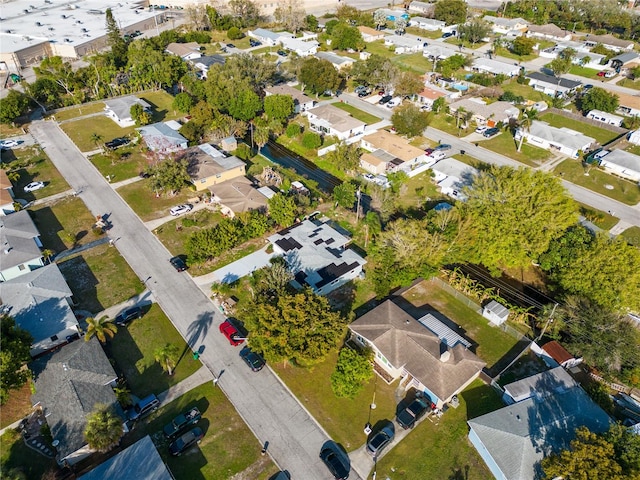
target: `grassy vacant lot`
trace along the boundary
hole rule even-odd
[[[434,310],[441,313],[461,327],[463,335],[477,344],[476,354],[487,363],[487,367],[490,368],[503,358],[516,344],[517,340],[499,329],[489,325],[488,321],[469,307],[457,300],[438,286],[435,282],[423,281],[406,292],[403,297],[415,307],[417,312],[422,313],[427,310]]]
[[[120,328],[114,338],[107,343],[107,350],[110,357],[114,358],[119,369],[124,375],[133,394],[139,397],[143,397],[152,393],[159,394],[189,376],[201,367],[201,362],[193,360],[192,355],[187,345],[179,333],[157,304],[152,304],[150,308],[141,319],[135,320],[129,324],[127,328]],[[177,365],[173,374],[170,378],[155,360],[154,355],[155,350],[166,345],[168,343],[178,346],[183,355]]]
[[[379,122],[382,119],[361,110],[351,105],[341,102],[335,102],[331,104],[337,108],[338,108],[347,112],[353,117],[358,120],[364,122],[369,125]]]
[[[585,123],[573,120],[558,114],[550,113],[545,113],[540,116],[540,120],[547,122],[549,125],[560,128],[561,127],[567,127],[593,138],[599,143],[603,145],[619,135],[614,132],[607,130]]]
[[[79,117],[96,113],[103,112],[105,107],[104,102],[94,102],[96,103],[87,104],[58,111],[53,115],[58,122],[73,119]]]
[[[588,78],[594,79],[594,80],[599,78],[596,74],[601,70],[597,70],[576,65],[572,65],[568,73],[575,75],[582,76]]]
[[[332,391],[330,383],[330,376],[334,369],[337,361],[337,352],[334,352],[323,362],[309,369],[279,364],[270,365],[278,375],[335,441],[341,444],[349,451],[355,450],[367,441],[362,431],[368,420],[370,410],[369,406],[372,402],[374,391],[377,408],[371,411],[370,423],[375,424],[378,420],[394,418],[396,409],[394,393],[397,383],[389,385],[375,375],[354,399],[337,398]]]
[[[106,308],[120,303],[143,291],[145,287],[116,249],[106,244],[102,244],[57,263],[71,289],[78,304],[77,308],[97,314]]]
[[[11,429],[5,432],[0,439],[0,444],[2,447],[0,451],[0,468],[3,478],[15,478],[36,479],[45,478],[44,474],[50,470],[54,471],[58,470],[55,460],[46,457],[36,453],[30,448],[25,445],[20,434],[16,431]],[[19,472],[22,472],[23,476],[12,476],[8,474],[14,469]]]
[[[526,62],[536,59],[538,56],[535,52],[527,55],[518,55],[503,47],[499,47],[495,49],[495,55],[515,60],[521,62],[523,61]]]
[[[615,83],[620,86],[637,90],[640,90],[640,82],[628,78],[624,78]]]
[[[422,74],[429,71],[433,71],[433,61],[423,55],[422,52],[408,54],[396,55],[390,60],[402,70],[412,70],[418,73]]]
[[[102,154],[93,155],[89,159],[104,176],[110,175],[113,183],[137,176],[148,168],[149,162],[138,146],[128,146],[120,148],[116,152],[121,157],[112,157]]]
[[[2,407],[2,411],[0,417],[0,428],[4,428],[16,421],[22,419],[31,412],[31,393],[30,384],[27,383],[18,389],[13,389],[9,391],[9,397],[6,403]]]
[[[7,162],[17,161],[26,167],[19,170],[20,177],[15,184],[15,191],[17,198],[22,198],[28,201],[39,199],[68,190],[69,186],[65,180],[55,167],[46,154],[39,146],[30,146],[28,147],[13,149],[11,151],[3,152],[2,161]],[[22,191],[25,186],[34,181],[41,181],[45,183],[45,188],[30,193]]]
[[[458,129],[456,126],[456,121],[454,117],[448,114],[442,113],[437,114],[431,114],[431,120],[429,126],[430,126],[436,129],[441,130],[452,135],[458,135]]]
[[[607,196],[630,205],[634,205],[640,201],[640,188],[635,184],[631,182],[609,174],[597,168],[591,168],[587,177],[585,171],[580,161],[576,160],[568,159],[558,165],[554,170],[556,174],[560,175],[563,179]],[[604,186],[609,185],[614,187],[611,191]]]
[[[540,101],[545,101],[550,102],[550,97],[542,93],[535,90],[531,86],[517,83],[517,80],[511,80],[508,82],[503,83],[500,87],[505,91],[510,91],[516,95],[521,96],[527,100],[530,100],[535,102]]]
[[[517,151],[518,143],[509,132],[503,132],[498,135],[488,140],[483,140],[479,142],[480,146],[488,149],[530,166],[534,167],[538,166],[550,157],[550,152],[524,143],[520,152]]]
[[[429,172],[427,171],[407,180],[401,188],[401,192],[397,200],[398,206],[403,208],[418,207],[422,207],[427,200],[433,201],[440,199],[444,200],[447,198],[439,192],[437,187],[431,179]]]
[[[621,236],[629,243],[636,246],[640,247],[640,227],[634,226],[629,228],[622,232]]]
[[[483,480],[492,477],[480,456],[468,440],[467,420],[495,410],[503,406],[498,396],[491,387],[476,379],[459,397],[461,403],[457,409],[450,408],[438,421],[425,420],[414,429],[407,437],[384,456],[377,464],[378,478],[409,479],[425,478],[447,480]],[[429,476],[424,476],[427,471]]]
[[[74,197],[68,197],[50,205],[39,206],[30,210],[32,218],[40,233],[40,238],[45,248],[52,249],[56,254],[71,248],[89,243],[99,238],[92,230],[95,219],[80,198]]]
[[[173,196],[169,196],[165,194],[158,197],[152,192],[148,185],[148,181],[142,180],[118,188],[117,191],[122,197],[143,221],[147,221],[163,217],[169,215],[169,209],[174,206],[179,204],[186,203],[188,198],[196,197],[196,192],[188,188],[182,189],[180,193]]]
[[[259,443],[221,391],[209,383],[200,386],[186,393],[174,401],[164,406],[137,427],[124,441],[128,445],[138,440],[147,434],[151,436],[160,454],[176,480],[224,480],[232,478],[243,479],[266,479],[278,470],[268,456],[261,456]],[[203,415],[198,424],[205,434],[200,444],[178,458],[168,454],[168,442],[161,432],[163,427],[176,416],[192,406],[197,406]]]
[[[193,233],[200,230],[213,227],[222,219],[222,214],[205,209],[182,216],[159,227],[154,232],[169,251],[174,255],[184,254],[184,245],[188,237]],[[196,225],[191,225],[191,221],[195,221]]]

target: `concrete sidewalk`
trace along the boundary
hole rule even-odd
[[[178,398],[187,392],[203,384],[213,380],[213,374],[204,366],[203,366],[190,376],[163,392],[157,395],[157,397],[163,405],[164,405]]]

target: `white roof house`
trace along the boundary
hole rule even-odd
[[[314,55],[318,58],[326,60],[332,63],[333,66],[339,71],[345,68],[349,67],[355,63],[354,59],[349,57],[338,55],[332,52],[318,52]]]
[[[499,101],[487,104],[480,98],[475,97],[471,98],[465,98],[451,103],[449,107],[451,112],[455,112],[462,107],[465,111],[473,113],[472,119],[477,123],[492,127],[496,125],[500,122],[506,123],[511,119],[518,119],[520,112],[518,108],[508,102],[503,101]]]
[[[410,26],[414,26],[421,29],[429,31],[435,31],[442,30],[446,26],[446,22],[430,18],[418,17],[412,17],[410,20]]]
[[[493,75],[504,75],[510,77],[518,76],[521,70],[521,67],[512,63],[507,63],[500,61],[481,57],[474,59],[471,68],[472,71],[481,73],[485,73]]]
[[[471,185],[474,176],[479,173],[477,169],[455,159],[450,157],[441,160],[431,167],[434,174],[433,180],[441,188],[441,192],[453,198],[464,201],[467,197],[461,192],[465,187]]]
[[[130,110],[133,105],[138,104],[142,106],[144,111],[150,112],[152,106],[145,101],[133,95],[127,96],[106,100],[105,101],[105,114],[121,127],[127,127],[135,125],[135,121],[131,116]]]
[[[578,158],[580,151],[585,152],[589,150],[596,140],[581,133],[570,129],[566,127],[559,128],[550,126],[548,123],[541,121],[533,121],[528,132],[520,128],[516,131],[515,139],[519,140],[522,134],[529,144],[548,150],[557,151],[572,158]]]
[[[530,37],[559,41],[566,41],[570,40],[572,36],[571,31],[562,29],[554,24],[534,25],[533,24],[528,26],[527,32],[527,36]]]
[[[601,111],[597,110],[592,110],[588,112],[587,117],[588,118],[602,122],[607,124],[616,126],[621,127],[624,120],[624,117]]]
[[[494,33],[505,34],[514,30],[522,32],[526,31],[530,23],[521,18],[514,18],[500,17],[485,15],[482,19],[490,24]]]
[[[248,31],[248,36],[257,40],[268,46],[273,46],[281,44],[283,38],[294,38],[293,34],[285,31],[281,32],[274,32],[270,30],[261,28],[256,28],[258,29]]]
[[[421,51],[426,45],[426,42],[419,37],[407,35],[389,35],[385,37],[384,42],[385,46],[395,46],[395,53],[398,54]]]
[[[566,78],[547,75],[541,72],[533,72],[526,75],[529,80],[529,85],[533,87],[536,91],[540,91],[548,95],[555,96],[561,96],[574,91],[583,84],[581,82],[572,80]]]
[[[290,38],[285,36],[281,38],[281,43],[284,49],[294,52],[301,57],[305,57],[310,56],[316,54],[319,44],[316,40],[304,40],[297,38]]]
[[[137,129],[150,150],[161,153],[171,153],[188,148],[188,141],[180,133],[166,123],[157,123],[141,127]]]
[[[191,60],[199,58],[202,56],[201,51],[201,46],[196,42],[190,42],[188,43],[169,43],[166,48],[165,51],[171,54],[178,56],[184,60]]]
[[[334,290],[345,283],[358,277],[367,261],[347,246],[351,240],[330,225],[328,218],[324,217],[320,219],[309,219],[296,224],[269,237],[269,242],[273,245],[274,253],[284,257],[294,277],[292,284],[299,289],[308,286],[317,294],[324,295]]]
[[[640,182],[640,156],[631,153],[623,150],[615,149],[600,159],[600,166],[607,171],[611,173],[635,182]]]
[[[363,134],[366,124],[363,122],[354,118],[345,111],[331,105],[323,105],[303,112],[308,117],[310,129],[319,133],[336,136],[339,140],[345,140],[354,136]]]
[[[446,59],[454,55],[459,54],[454,48],[446,46],[443,44],[430,43],[429,45],[423,48],[423,56],[431,59],[442,60]]]
[[[505,385],[503,399],[508,405],[529,399],[533,397],[539,400],[545,397],[579,386],[579,385],[562,366],[558,366],[551,369]]]
[[[27,274],[33,270],[38,269],[44,265],[43,256],[41,250],[43,246],[39,238],[40,234],[27,210],[23,210],[7,215],[0,216],[0,242],[2,246],[0,268],[0,282],[5,282],[11,279]]]

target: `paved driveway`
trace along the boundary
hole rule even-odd
[[[231,347],[218,331],[218,325],[225,319],[186,272],[177,273],[167,260],[172,256],[112,188],[55,123],[40,121],[32,124],[31,131],[69,184],[77,191],[93,215],[108,214],[113,227],[108,234],[116,240],[115,245],[134,271],[143,281],[161,307],[192,348],[204,350],[200,358],[211,372],[220,377],[218,385],[222,389],[259,440],[255,445],[258,450],[264,442],[269,441],[269,453],[280,467],[291,472],[293,478],[309,480],[331,478],[318,456],[320,447],[329,437],[291,393],[268,368],[256,374],[247,367],[238,356],[239,348]],[[351,478],[358,478],[354,471]]]

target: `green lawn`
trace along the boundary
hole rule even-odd
[[[50,470],[55,472],[59,469],[54,459],[50,459],[35,452],[24,444],[21,436],[17,431],[10,429],[5,432],[0,439],[0,469],[3,478],[12,478],[39,479],[44,478],[44,474]],[[13,475],[9,475],[11,471],[16,472],[21,472],[23,476]],[[54,476],[45,478],[55,478]]]
[[[636,90],[640,90],[640,82],[638,82],[628,78],[624,78],[615,83],[619,86],[630,88]]]
[[[17,198],[21,198],[30,201],[42,198],[68,190],[70,187],[62,176],[55,167],[46,154],[39,146],[31,146],[27,147],[13,149],[9,152],[3,152],[2,161],[7,162],[17,161],[26,167],[18,170],[20,177],[15,184],[14,192]],[[45,188],[29,193],[22,191],[23,187],[34,181],[41,181],[45,183]]]
[[[63,110],[54,113],[55,120],[59,122],[72,119],[86,115],[97,113],[104,111],[105,106],[104,102],[95,102],[95,103],[80,105],[82,106],[73,107]]]
[[[136,145],[123,147],[115,151],[122,156],[110,158],[110,156],[102,154],[93,155],[89,159],[100,172],[104,176],[110,175],[113,182],[118,182],[130,178],[138,176],[140,172],[145,171],[149,165],[149,161]]]
[[[582,122],[578,121],[553,113],[545,113],[540,116],[540,120],[546,122],[550,125],[557,128],[566,127],[584,134],[595,139],[599,144],[604,145],[619,135],[614,132],[607,130]]]
[[[636,205],[640,200],[640,188],[634,183],[609,174],[597,168],[590,168],[588,177],[585,174],[586,170],[578,160],[567,159],[558,165],[554,170],[556,174],[560,175],[563,179],[594,191],[629,205]],[[605,188],[605,185],[613,186],[612,190]]]
[[[337,359],[337,352],[334,352],[323,362],[309,369],[289,365],[284,366],[280,363],[271,365],[278,375],[335,441],[341,444],[349,451],[355,450],[366,442],[366,438],[362,430],[369,419],[369,406],[372,402],[375,390],[375,403],[377,407],[371,414],[370,423],[375,424],[378,420],[394,418],[396,406],[394,394],[397,383],[388,386],[382,379],[375,375],[354,399],[337,398],[332,391],[330,383],[330,376],[334,369]]]
[[[445,197],[438,191],[438,187],[434,184],[428,171],[427,171],[407,180],[402,188],[403,192],[396,201],[399,208],[408,208],[412,207],[417,208],[423,207],[427,200],[434,201],[440,199],[445,200]]]
[[[163,122],[180,118],[185,114],[174,110],[173,105],[174,97],[162,89],[154,92],[147,92],[139,96],[140,98],[144,100],[152,106],[152,122]]]
[[[450,408],[439,420],[433,421],[426,419],[411,431],[409,435],[384,456],[377,464],[377,478],[417,479],[422,478],[449,480],[484,480],[492,477],[487,467],[475,449],[468,440],[468,431],[467,420],[498,409],[504,405],[491,387],[477,380],[458,396],[461,402],[457,409]]]
[[[127,446],[147,435],[151,436],[160,454],[176,480],[191,480],[195,479],[224,480],[232,478],[243,479],[265,479],[278,470],[269,457],[260,455],[260,444],[219,388],[214,387],[208,382],[186,393],[167,405],[163,405],[160,409],[146,420],[137,425],[135,430],[125,438],[124,442]],[[200,444],[190,450],[188,454],[178,457],[174,457],[168,454],[168,442],[162,434],[163,427],[179,414],[194,405],[202,412],[202,417],[197,426],[203,429],[205,434]]]
[[[184,245],[189,236],[198,231],[215,226],[222,218],[222,214],[206,209],[184,215],[157,228],[154,232],[167,249],[174,255],[185,254]],[[196,225],[189,225],[192,220],[196,222]]]
[[[549,151],[523,143],[520,153],[517,151],[518,143],[513,137],[510,132],[503,132],[487,140],[483,140],[479,142],[480,146],[501,154],[525,164],[534,167],[538,166],[551,156]]]
[[[45,248],[53,250],[56,254],[76,246],[83,245],[101,238],[92,231],[95,219],[81,199],[76,197],[67,197],[52,204],[40,206],[30,209],[34,222],[40,233],[40,238]]]
[[[167,216],[171,207],[187,202],[187,199],[197,196],[196,192],[188,188],[183,188],[179,194],[171,196],[165,194],[158,197],[150,190],[148,181],[142,180],[118,188],[117,191],[121,196],[138,215],[143,221],[147,221]]]
[[[454,117],[442,112],[438,114],[431,114],[431,120],[429,126],[434,128],[448,133],[452,135],[458,135],[458,130],[456,126],[456,121]]]
[[[370,53],[375,54],[382,56],[386,58],[391,58],[395,56],[394,49],[384,45],[384,41],[382,40],[366,43],[365,50]]]
[[[498,47],[495,51],[496,55],[499,56],[515,60],[521,62],[527,62],[538,58],[538,56],[535,52],[527,55],[518,55],[503,47]]]
[[[504,83],[500,87],[505,91],[510,91],[516,95],[521,96],[527,100],[530,100],[534,102],[543,101],[550,103],[551,97],[535,90],[531,86],[517,83],[517,80],[511,80]]]
[[[105,116],[97,116],[89,119],[73,121],[59,125],[82,152],[87,152],[96,150],[101,147],[93,142],[91,138],[94,133],[101,137],[101,142],[106,142],[118,137],[130,136],[134,132],[135,126],[122,128],[112,120]]]
[[[599,210],[593,208],[587,205],[577,202],[579,206],[580,210],[580,214],[587,218],[590,221],[599,228],[606,230],[610,230],[613,226],[617,224],[619,220],[618,218],[606,212]]]
[[[180,334],[176,329],[157,304],[153,304],[148,312],[140,319],[135,320],[129,324],[127,328],[120,328],[114,338],[107,343],[107,351],[110,357],[114,358],[117,366],[124,374],[132,393],[140,398],[152,393],[159,394],[188,377],[201,367],[200,361],[193,360],[190,350]],[[154,359],[154,351],[168,343],[173,344],[179,347],[182,356],[177,365],[172,376],[168,376]]]
[[[437,39],[442,37],[442,30],[431,31],[422,29],[415,27],[407,27],[406,30],[407,33],[415,35],[422,38]]]
[[[335,107],[345,111],[351,115],[352,117],[365,123],[369,125],[379,122],[382,119],[359,109],[351,105],[341,102],[335,102],[331,104]]]
[[[390,60],[400,68],[404,70],[412,70],[418,73],[422,74],[428,71],[433,71],[433,61],[423,55],[421,51],[416,53],[399,55],[396,55]]]
[[[107,244],[103,244],[82,252],[59,262],[58,265],[74,295],[74,299],[78,302],[77,309],[86,310],[95,314],[109,307],[120,303],[143,291],[144,286],[117,250]]]
[[[569,71],[570,74],[581,76],[593,79],[595,80],[599,78],[596,74],[601,70],[598,70],[587,68],[577,65],[572,65]]]
[[[621,236],[630,244],[640,247],[640,227],[634,226],[629,228],[622,232]]]

